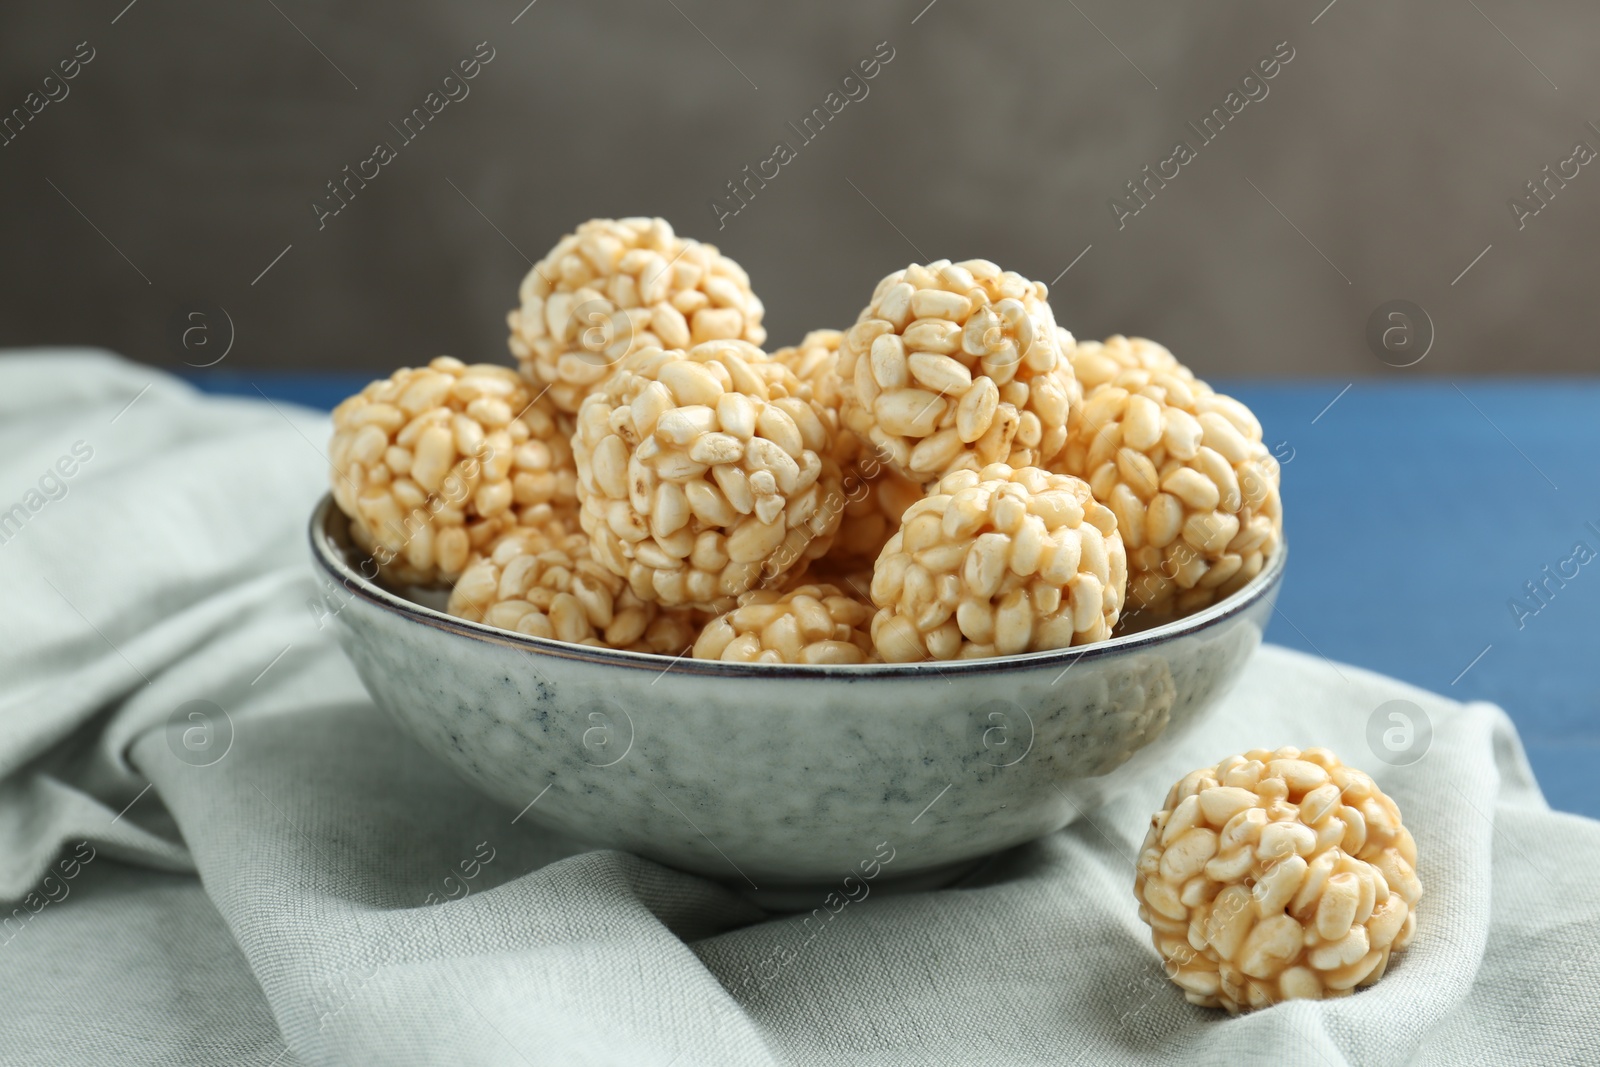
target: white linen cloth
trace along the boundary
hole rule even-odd
[[[325,481],[326,416],[285,404],[202,398],[181,382],[100,352],[54,350],[0,356],[0,891],[8,918],[0,938],[0,1064],[497,1064],[714,1065],[1111,1064],[1471,1064],[1600,1062],[1600,824],[1547,809],[1506,714],[1491,705],[1457,703],[1360,670],[1265,646],[1227,701],[1155,771],[1123,781],[1115,799],[1065,830],[1006,854],[957,888],[854,902],[799,951],[791,920],[765,914],[722,886],[616,851],[584,851],[479,796],[399,733],[371,704],[321,616],[303,528]],[[1190,1006],[1164,977],[1134,904],[1132,857],[1171,780],[1236,750],[1323,744],[1369,770],[1400,805],[1418,843],[1424,892],[1416,941],[1377,986],[1340,1001],[1291,1003],[1239,1018]],[[1364,733],[1372,709],[1399,696],[1424,707],[1435,731],[1428,755],[1406,768],[1370,759]]]

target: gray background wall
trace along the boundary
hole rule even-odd
[[[1163,340],[1204,374],[1281,376],[1442,375],[1595,372],[1600,165],[1587,166],[1520,230],[1506,202],[1581,139],[1600,149],[1599,8],[1579,0],[1335,0],[1252,2],[885,0],[799,4],[721,0],[447,0],[79,1],[7,6],[0,16],[0,113],[16,107],[84,40],[96,56],[0,153],[0,345],[91,341],[159,365],[179,366],[167,324],[199,299],[225,308],[237,333],[225,367],[383,371],[440,353],[505,360],[503,315],[528,264],[578,221],[594,215],[659,214],[743,262],[766,303],[773,344],[852,319],[879,276],[916,258],[983,256],[1047,282],[1077,260],[1052,288],[1058,318],[1081,337],[1135,331]],[[1122,230],[1106,202],[1184,136],[1256,62],[1285,40],[1295,59]],[[321,231],[310,205],[347,163],[354,166],[484,40],[496,58]],[[1393,298],[1425,307],[1438,334],[1426,360],[1403,371],[1383,365],[1363,340],[1370,312]],[[811,144],[789,130],[884,40],[895,57]],[[721,232],[708,202],[782,138],[799,153]]]

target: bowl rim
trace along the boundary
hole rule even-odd
[[[689,675],[755,678],[858,679],[976,676],[1060,665],[1067,668],[1083,659],[1095,659],[1159,646],[1201,632],[1254,606],[1280,584],[1288,555],[1287,541],[1281,538],[1277,549],[1251,581],[1229,596],[1193,614],[1137,632],[1082,646],[978,659],[859,664],[795,664],[739,663],[688,658],[688,648],[676,657],[581,645],[509,631],[455,617],[415,602],[381,586],[350,565],[332,543],[326,525],[337,510],[331,493],[326,493],[313,510],[308,531],[313,558],[327,575],[344,586],[347,592],[375,606],[429,628],[528,652],[535,655],[654,672],[661,676],[672,670]]]

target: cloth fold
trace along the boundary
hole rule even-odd
[[[1157,767],[1117,782],[1109,800],[1061,832],[1003,854],[957,886],[931,893],[873,892],[815,931],[759,909],[730,888],[632,856],[556,837],[475,792],[396,730],[372,704],[337,646],[304,547],[304,523],[325,482],[326,416],[287,405],[202,397],[180,382],[101,352],[37,351],[0,356],[0,666],[0,983],[7,1004],[0,1063],[824,1065],[999,1064],[1413,1064],[1592,1063],[1600,976],[1600,824],[1546,807],[1507,716],[1489,704],[1459,704],[1355,668],[1265,646],[1218,710]],[[1401,807],[1418,843],[1424,893],[1416,940],[1375,987],[1338,1001],[1290,1003],[1236,1019],[1188,1005],[1164,975],[1132,899],[1133,861],[1150,814],[1178,775],[1236,750],[1284,744],[1325,745],[1369,771]],[[1410,766],[1389,766],[1367,748],[1368,717],[1393,698],[1413,701],[1432,724],[1431,748]]]

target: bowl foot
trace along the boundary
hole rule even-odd
[[[745,898],[768,912],[777,913],[796,913],[824,907],[829,894],[836,893],[842,899],[847,895],[840,881],[821,883],[774,885],[752,890],[748,883],[728,884]],[[976,873],[991,862],[993,856],[985,856],[920,871],[900,878],[881,878],[870,883],[870,895],[913,893],[946,888]]]

